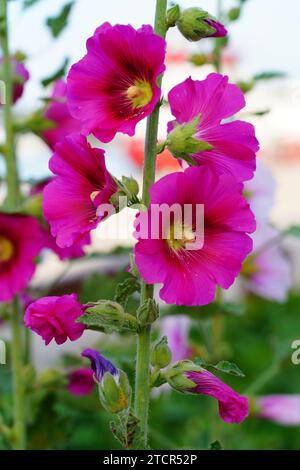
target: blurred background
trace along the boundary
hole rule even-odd
[[[300,2],[295,0],[248,0],[244,4],[240,18],[229,25],[230,41],[223,51],[222,73],[229,75],[231,82],[245,84],[256,82],[246,93],[247,106],[239,116],[254,124],[261,148],[258,157],[272,172],[276,185],[273,205],[270,214],[270,222],[281,230],[300,223],[300,63],[298,55]],[[248,296],[245,309],[228,314],[223,312],[226,321],[215,358],[233,359],[246,374],[244,381],[234,377],[227,380],[240,392],[249,391],[254,395],[281,393],[300,395],[300,368],[290,363],[291,343],[300,337],[300,239],[285,236],[282,245],[291,266],[292,276],[291,292],[284,302],[276,302],[253,295]],[[85,54],[85,41],[102,22],[130,24],[137,28],[144,23],[153,23],[155,0],[76,0],[68,20],[68,26],[54,41],[44,20],[59,13],[66,0],[42,0],[24,11],[20,1],[10,1],[10,46],[12,52],[21,51],[27,55],[26,64],[31,76],[24,94],[15,107],[15,114],[20,118],[34,111],[51,92],[51,87],[42,86],[41,81],[58,71],[67,59],[70,66]],[[207,448],[212,441],[219,440],[225,448],[300,449],[300,429],[252,418],[238,427],[224,425],[217,416],[216,404],[204,398],[179,396],[167,391],[154,395],[151,418],[155,426],[152,436],[154,448]],[[52,292],[59,293],[79,289],[82,300],[95,300],[108,295],[123,276],[114,274],[119,269],[125,271],[128,261],[128,250],[133,244],[133,238],[125,230],[121,241],[109,239],[102,224],[93,234],[93,241],[86,258],[78,261],[62,261],[52,252],[45,253],[31,287],[37,291],[50,288]],[[98,406],[96,395],[78,398],[59,391],[59,399],[49,398],[49,408],[61,431],[40,441],[38,435],[51,417],[38,415],[32,430],[32,447],[67,448],[115,448],[118,444],[106,433],[107,419],[105,412],[93,413]],[[175,85],[191,75],[193,79],[203,79],[214,70],[212,64],[197,65],[198,54],[211,55],[211,42],[188,43],[175,28],[168,32],[167,69],[163,82],[164,96]],[[140,181],[142,171],[145,122],[141,121],[133,140],[121,135],[105,147],[107,167],[116,176],[133,174]],[[52,152],[40,138],[31,133],[19,136],[17,150],[23,184],[49,177],[48,162]],[[85,346],[100,337],[86,333],[78,342],[57,347],[54,343],[46,348],[38,336],[33,337],[33,359],[39,371],[57,365],[69,367]],[[196,356],[207,356],[210,332],[213,327],[218,341],[218,330],[211,320],[209,308],[199,323],[200,312],[191,312],[192,321],[189,327],[189,341]],[[128,365],[133,361],[133,347],[127,338],[118,339],[102,337],[101,350],[108,350],[111,358]],[[216,15],[221,4],[224,12],[237,5],[235,0],[180,0],[181,7],[199,6]],[[157,158],[158,175],[179,169],[178,162],[165,152]],[[168,109],[163,108],[160,123],[159,135],[163,140],[170,115]],[[229,301],[241,300],[233,288],[228,296]],[[300,405],[292,411],[300,421]],[[0,159],[0,177],[4,177],[4,164]],[[174,307],[174,314],[191,313]],[[124,212],[117,217],[135,217]],[[212,406],[215,419],[210,427]],[[5,378],[1,374],[1,386],[5,388]],[[1,336],[9,335],[3,325]]]

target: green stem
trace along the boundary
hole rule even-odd
[[[15,152],[12,109],[12,75],[8,39],[7,0],[1,0],[0,5],[0,33],[3,56],[3,70],[5,86],[4,122],[6,135],[5,148],[7,191],[6,206],[8,210],[13,212],[17,210],[19,203],[20,195],[18,173]],[[24,393],[22,379],[22,350],[23,338],[21,332],[21,324],[19,310],[19,302],[17,297],[12,302],[11,324],[12,330],[12,342],[11,340],[12,354],[13,382],[14,392],[14,442],[15,448],[20,450],[25,448],[25,431],[24,408]]]
[[[135,414],[139,420],[140,426],[143,436],[143,443],[146,448],[148,444],[148,419],[149,407],[150,385],[150,356],[151,334],[151,326],[148,325],[142,329],[138,335],[137,342],[136,371],[135,398]],[[149,205],[149,191],[155,180],[155,174],[157,147],[157,139],[160,104],[159,102],[147,120],[147,124],[145,146],[145,156],[143,176],[143,191],[142,198],[145,205]],[[157,34],[164,38],[166,34],[166,27],[165,20],[166,16],[167,0],[157,0],[156,5],[155,25],[154,29]],[[153,286],[145,284],[142,280],[141,293],[141,305],[148,299],[153,297]],[[162,77],[158,78],[158,86],[161,86]]]

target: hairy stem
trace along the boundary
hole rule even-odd
[[[15,152],[15,148],[12,111],[12,74],[8,38],[7,0],[0,0],[0,33],[3,56],[3,69],[5,85],[4,121],[6,137],[4,149],[6,164],[6,173],[7,189],[6,206],[9,211],[13,212],[17,210],[19,204],[20,194],[18,174]],[[25,430],[24,407],[24,393],[22,379],[22,349],[23,337],[21,333],[21,327],[18,297],[12,301],[11,321],[12,335],[11,349],[12,348],[13,386],[14,394],[14,445],[16,449],[25,449]]]
[[[135,414],[139,420],[140,426],[143,436],[143,443],[146,448],[148,444],[148,420],[149,406],[150,384],[150,364],[151,326],[144,327],[138,335],[137,344],[136,369],[135,400]],[[147,125],[145,145],[145,155],[143,177],[143,193],[142,198],[145,205],[149,205],[149,191],[155,179],[155,172],[157,148],[157,138],[160,104],[158,103],[154,110],[147,120]],[[165,22],[166,14],[167,0],[157,0],[156,4],[155,27],[155,32],[164,38],[166,34],[166,26]],[[153,286],[145,284],[142,280],[141,299],[141,305],[148,299],[153,297]],[[158,81],[158,85],[161,86],[162,76]]]

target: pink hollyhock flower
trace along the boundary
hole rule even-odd
[[[192,351],[188,341],[189,331],[191,324],[191,320],[185,315],[175,315],[162,318],[161,323],[161,330],[162,336],[166,336],[168,340],[168,345],[172,353],[172,360],[177,361],[182,359],[186,359],[190,357],[192,353]]]
[[[12,74],[12,101],[14,105],[20,97],[23,95],[25,83],[29,80],[29,73],[27,69],[23,63],[18,61],[13,57],[11,58]],[[3,57],[0,60],[0,79],[2,80],[4,79],[3,64]]]
[[[189,392],[202,394],[210,396],[218,400],[219,404],[219,413],[221,418],[227,423],[234,423],[238,424],[244,420],[248,415],[248,398],[240,395],[214,375],[208,371],[204,369],[200,372],[187,372],[186,377],[194,383],[195,387]]]
[[[112,26],[107,22],[96,29],[94,34],[87,42],[87,53],[82,60],[72,66],[67,79],[68,89],[68,103],[71,114],[82,122],[83,132],[86,136],[92,133],[103,142],[110,142],[118,131],[133,136],[135,131],[136,124],[152,112],[160,97],[160,90],[157,84],[157,78],[165,69],[164,63],[166,43],[162,38],[155,34],[151,26],[145,25],[136,31],[131,25],[118,25]]]
[[[81,125],[79,121],[71,116],[67,104],[67,84],[61,79],[55,83],[52,94],[50,103],[47,107],[44,114],[45,119],[53,122],[54,127],[43,132],[42,136],[50,148],[54,151],[55,144],[63,140],[65,136],[74,133],[80,133]]]
[[[69,380],[68,387],[69,392],[75,395],[81,396],[85,395],[89,395],[93,390],[95,386],[95,382],[93,377],[94,375],[93,371],[89,368],[81,368],[71,372],[68,377]]]
[[[258,223],[264,223],[268,222],[269,214],[274,202],[274,194],[276,185],[274,177],[268,167],[258,158],[256,171],[253,179],[244,183],[244,194],[248,201]]]
[[[56,239],[56,243],[62,248],[69,247],[78,241],[78,238],[96,228],[99,222],[104,219],[104,215],[96,209],[102,204],[109,203],[110,198],[117,190],[117,186],[112,177],[106,168],[104,154],[104,150],[91,147],[86,138],[80,135],[70,135],[57,145],[54,154],[50,160],[49,167],[56,177],[45,187],[43,194],[43,215],[50,225],[52,234]]]
[[[300,395],[272,395],[261,397],[256,400],[255,404],[257,408],[257,415],[262,418],[266,419],[285,426],[295,426],[300,425]]]
[[[55,296],[41,298],[31,303],[26,310],[24,318],[25,326],[41,336],[47,345],[54,339],[57,344],[62,344],[68,339],[74,341],[81,337],[85,329],[85,325],[75,322],[83,313],[83,306],[78,302],[76,293],[59,297]]]
[[[288,259],[276,240],[279,235],[279,231],[270,226],[265,225],[258,227],[257,231],[252,235],[253,241],[253,253],[245,261],[242,268],[243,284],[246,289],[262,297],[280,302],[284,302],[287,298],[292,283],[291,266]]]
[[[42,247],[42,241],[41,232],[37,220],[30,216],[15,214],[0,213],[0,301],[9,301],[18,293],[26,288],[34,273],[36,268],[35,259],[39,254]]]
[[[147,213],[143,212],[137,215],[135,236],[138,240],[135,249],[135,260],[139,271],[144,280],[149,284],[162,283],[163,287],[160,291],[160,297],[168,303],[191,306],[208,304],[214,299],[216,287],[229,288],[240,271],[243,260],[252,251],[252,240],[246,233],[255,231],[255,219],[242,193],[242,188],[233,177],[227,174],[218,176],[207,167],[191,167],[182,172],[170,174],[162,178],[152,186],[150,193],[150,203]],[[173,211],[173,219],[170,224],[170,217],[163,217],[159,227],[158,237],[152,237],[151,229],[156,229],[154,213],[164,204],[170,209],[174,203],[183,211]],[[204,227],[198,225],[199,205],[204,205]],[[185,222],[185,210],[193,215],[189,223]],[[174,234],[182,229],[180,240]],[[140,232],[143,227],[148,228],[145,235]],[[199,240],[203,242],[200,247]]]
[[[229,118],[245,106],[245,101],[242,92],[236,85],[228,83],[228,77],[213,73],[202,81],[195,81],[189,78],[172,89],[168,96],[172,113],[177,120],[168,123],[168,131],[167,146],[174,156],[194,164],[211,166],[217,174],[228,173],[233,174],[238,181],[244,181],[252,178],[255,168],[255,153],[260,149],[255,134],[254,128],[251,124],[239,120],[223,123],[223,120]]]

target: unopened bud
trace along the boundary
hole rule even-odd
[[[130,406],[131,394],[131,389],[128,378],[126,373],[118,369],[118,374],[114,375],[109,372],[105,372],[103,377],[99,384],[99,393],[100,401],[104,408],[109,412],[114,414],[122,411],[126,409]]]
[[[180,16],[180,8],[178,4],[175,4],[175,5],[168,9],[166,16],[166,24],[168,28],[170,27],[174,27]]]
[[[242,8],[236,7],[232,8],[231,8],[228,13],[228,17],[231,21],[235,21],[240,17],[241,9]]]
[[[155,301],[154,299],[148,299],[138,308],[137,313],[137,317],[139,321],[140,324],[143,325],[152,324],[159,316],[159,310],[158,305]]]
[[[195,383],[185,375],[189,372],[202,372],[202,367],[198,366],[191,361],[187,360],[182,360],[184,361],[179,361],[175,363],[168,369],[164,375],[169,385],[176,390],[183,393],[190,393],[195,387]]]
[[[166,367],[170,362],[172,358],[172,353],[168,345],[167,337],[165,336],[153,346],[151,353],[151,363],[153,367],[157,367],[161,369]]]
[[[176,24],[177,24],[178,28],[184,37],[190,41],[198,41],[203,38],[212,37],[222,37],[226,36],[227,32],[226,28],[212,16],[207,12],[201,9],[202,8],[193,7],[187,9],[182,12]]]
[[[202,53],[194,53],[189,59],[189,61],[193,64],[197,66],[201,66],[207,63],[208,61],[208,56]]]
[[[86,314],[90,315],[94,315],[94,320],[97,320],[98,324],[104,327],[109,327],[119,329],[127,329],[131,330],[136,331],[138,327],[137,321],[135,317],[125,312],[123,307],[117,302],[109,300],[100,300],[95,303],[91,305],[88,305],[85,309]]]

